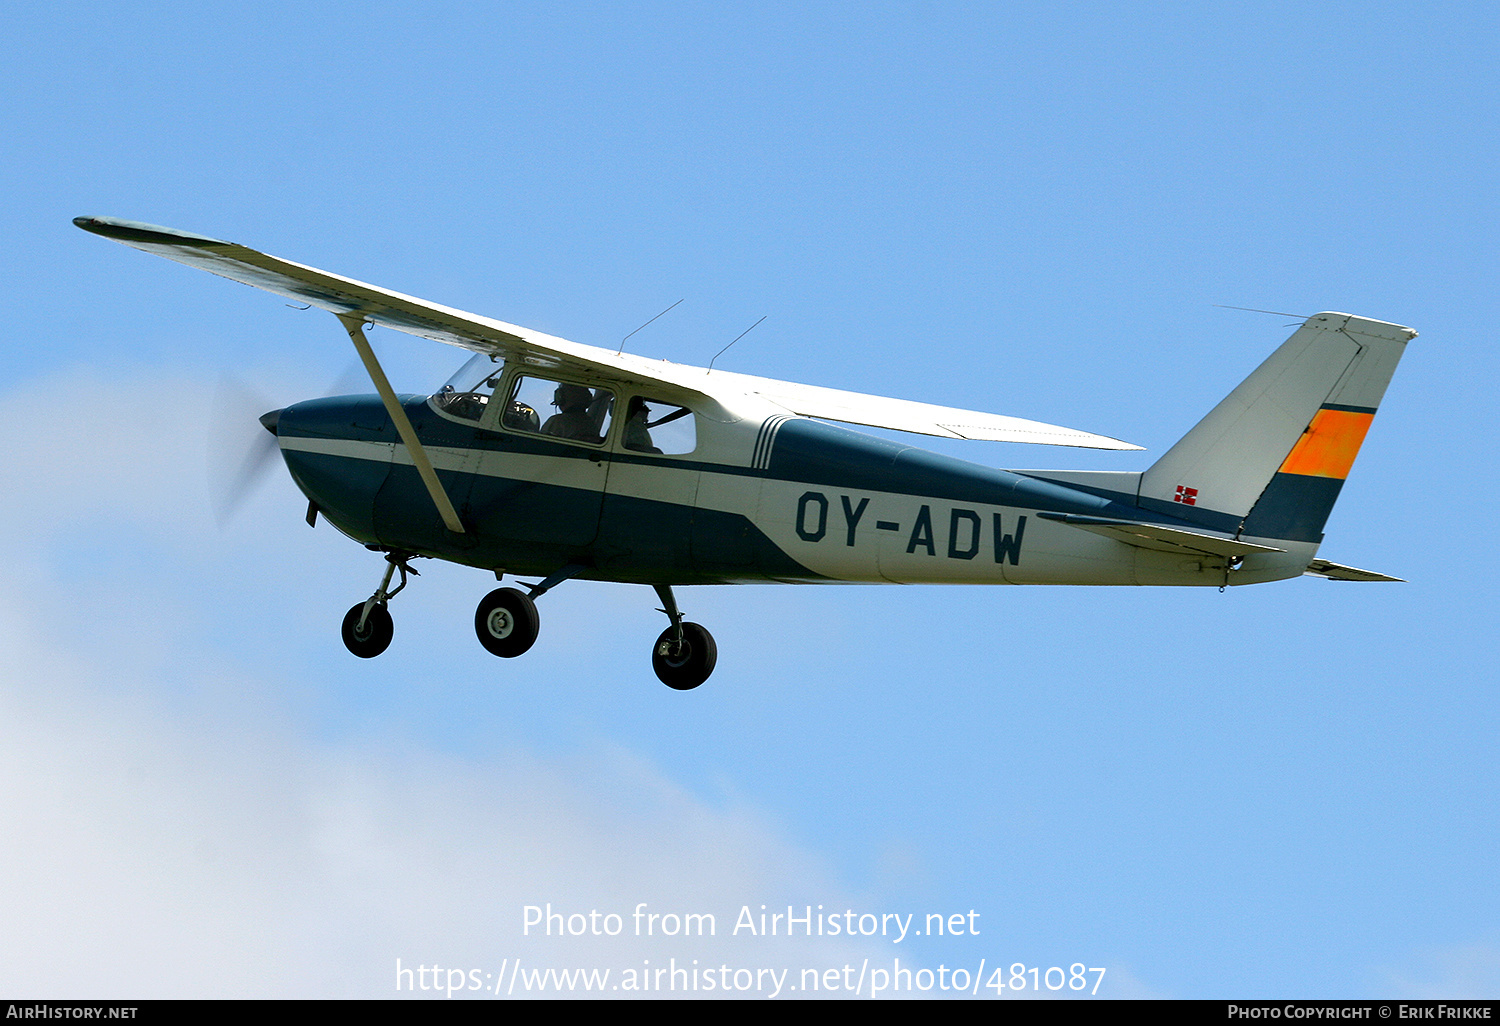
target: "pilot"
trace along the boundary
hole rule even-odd
[[[623,446],[629,450],[660,454],[662,450],[654,446],[648,428],[648,422],[650,410],[643,398],[635,397],[630,400],[627,418],[623,431]]]
[[[558,385],[554,394],[553,404],[560,409],[558,413],[549,418],[542,427],[542,434],[575,440],[598,442],[600,437],[595,433],[593,423],[588,411],[593,395],[590,389],[580,385],[564,383]]]

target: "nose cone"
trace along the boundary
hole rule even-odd
[[[276,443],[291,475],[301,491],[316,504],[323,518],[348,535],[365,544],[378,543],[374,522],[375,499],[390,472],[395,431],[378,395],[332,397],[302,401],[264,415],[261,423],[276,434]]]

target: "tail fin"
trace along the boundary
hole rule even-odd
[[[1398,325],[1332,312],[1313,315],[1251,375],[1142,475],[1138,504],[1220,530],[1250,536],[1316,543],[1406,344],[1417,332]]]

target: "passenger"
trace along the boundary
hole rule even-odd
[[[597,443],[601,440],[594,430],[592,419],[589,414],[589,406],[594,397],[590,389],[580,385],[563,383],[556,387],[553,403],[560,411],[548,419],[541,429],[543,434],[568,439]]]
[[[623,444],[626,449],[636,451],[660,454],[662,450],[654,446],[648,428],[650,410],[643,398],[635,396],[630,402],[627,419],[623,431]]]

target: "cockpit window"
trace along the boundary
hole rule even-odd
[[[503,369],[495,357],[479,354],[470,359],[431,399],[435,407],[451,416],[475,422],[481,421],[500,378]]]
[[[696,447],[696,430],[694,414],[688,408],[672,403],[637,395],[629,401],[621,445],[628,451],[673,455],[691,453]]]
[[[501,418],[503,426],[510,429],[592,444],[601,444],[608,433],[615,395],[607,389],[527,375],[518,379]]]

